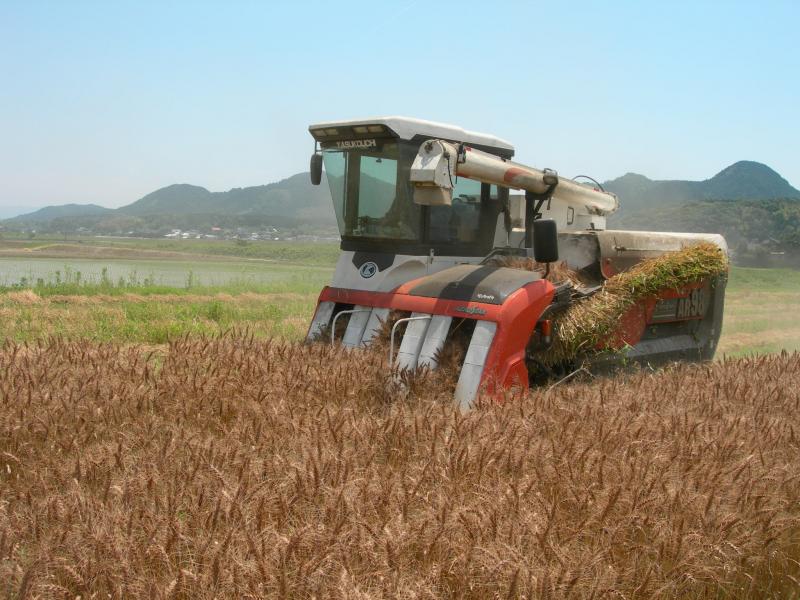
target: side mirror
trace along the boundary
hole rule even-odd
[[[322,154],[318,153],[314,153],[311,157],[310,162],[310,178],[312,185],[320,185],[322,176],[323,159]]]
[[[558,248],[558,242],[556,221],[549,219],[539,219],[533,222],[533,247],[534,259],[540,263],[550,263],[555,262],[559,259]]]

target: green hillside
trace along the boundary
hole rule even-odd
[[[226,192],[211,192],[202,187],[185,184],[178,184],[159,189],[128,205],[117,210],[118,214],[132,216],[167,215],[224,215],[228,216],[257,215],[289,218],[317,223],[335,223],[326,181],[320,186],[311,186],[308,173],[301,173],[272,184],[232,189]]]
[[[128,205],[122,207],[117,211],[121,214],[137,216],[156,214],[206,213],[214,212],[213,194],[203,187],[186,184],[174,184],[155,191]],[[219,207],[216,212],[220,212]]]
[[[750,200],[785,198],[800,198],[800,191],[791,186],[783,177],[766,165],[751,161],[740,161],[722,170],[713,177],[703,181],[665,180],[651,180],[642,175],[631,173],[604,183],[603,187],[619,196],[621,204],[620,216],[645,207],[682,204],[710,200]]]
[[[69,205],[50,207],[3,221],[4,226],[14,229],[34,228],[41,231],[73,231],[83,228],[103,233],[109,233],[130,230],[156,232],[171,228],[205,228],[216,226],[228,228],[273,226],[285,228],[302,227],[321,228],[335,228],[335,219],[326,180],[319,186],[311,185],[308,173],[300,173],[286,179],[266,185],[232,189],[225,192],[211,192],[203,187],[185,184],[175,184],[157,190],[130,204],[117,209],[109,209],[94,205]]]
[[[703,181],[653,180],[638,174],[631,173],[604,183],[604,188],[619,195],[621,209],[608,218],[609,229],[719,233],[725,236],[738,264],[790,267],[800,266],[800,192],[767,165],[750,161],[739,161],[721,171],[713,177]]]
[[[56,206],[48,206],[31,213],[24,215],[25,220],[31,222],[46,222],[65,217],[96,217],[106,215],[114,212],[113,209],[109,209],[95,204],[68,204]],[[22,217],[8,220],[13,221]]]

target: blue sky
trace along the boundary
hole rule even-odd
[[[589,2],[585,3],[400,1],[396,2],[44,2],[0,0],[0,211],[72,202],[120,206],[170,183],[194,183],[215,191],[271,182],[306,169],[313,143],[305,128],[311,122],[384,114],[400,114],[453,123],[501,136],[515,143],[519,161],[554,168],[564,175],[587,174],[603,180],[634,171],[655,178],[705,179],[740,158],[765,162],[800,188],[800,2]]]

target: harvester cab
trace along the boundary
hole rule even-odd
[[[309,128],[320,148],[312,159],[312,175],[320,166],[321,155],[340,232],[342,253],[337,265],[333,285],[351,289],[374,291],[389,291],[410,280],[460,263],[480,261],[499,242],[505,244],[505,233],[497,234],[503,189],[471,179],[453,177],[452,202],[448,205],[424,206],[414,202],[414,186],[410,180],[411,169],[422,143],[431,138],[438,138],[471,145],[501,159],[510,159],[514,152],[513,145],[494,137],[466,131],[460,128],[408,118],[390,117],[313,125]]]
[[[548,357],[550,345],[560,335],[553,317],[594,295],[608,279],[653,257],[705,242],[726,251],[722,236],[605,231],[605,219],[619,207],[617,198],[592,181],[589,185],[561,177],[552,169],[537,169],[511,161],[514,146],[496,137],[438,123],[399,117],[320,123],[308,128],[316,141],[311,163],[312,184],[327,179],[341,236],[341,253],[331,285],[323,289],[307,337],[355,348],[369,346],[381,332],[389,331],[389,366],[400,370],[435,369],[449,343],[461,343],[455,398],[462,407],[468,407],[482,388],[492,392],[514,386],[523,387],[588,364],[608,364],[610,353],[594,350],[627,347],[625,359],[656,363],[677,359],[702,360],[713,356],[721,325],[724,276],[688,281],[679,289],[660,289],[631,303],[616,329],[603,342],[570,355],[561,352],[556,361]],[[554,279],[549,268],[558,260],[561,270],[570,275]],[[679,312],[686,298],[693,302],[691,311]]]

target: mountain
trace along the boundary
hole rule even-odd
[[[29,213],[41,207],[38,206],[33,207],[31,206],[17,205],[11,204],[0,204],[0,220],[9,219],[25,213]]]
[[[65,232],[87,229],[93,232],[115,234],[133,232],[137,235],[159,236],[169,232],[171,228],[204,230],[216,226],[225,229],[254,229],[270,226],[298,231],[334,231],[336,224],[327,179],[319,186],[312,186],[307,173],[300,173],[274,183],[214,192],[203,187],[186,184],[175,184],[154,191],[126,206],[113,210],[94,205],[76,205],[52,206],[2,222],[6,227]],[[743,247],[747,244],[800,247],[800,192],[768,166],[755,162],[741,160],[704,181],[652,180],[642,175],[631,173],[605,183],[604,187],[620,196],[621,210],[608,219],[608,228],[721,232],[733,243]],[[362,191],[384,197],[386,182],[364,177],[361,182]]]
[[[331,229],[337,226],[326,179],[320,186],[312,186],[307,171],[271,184],[233,189],[225,192],[212,192],[203,187],[186,184],[175,184],[157,190],[130,204],[117,209],[110,209],[95,205],[68,205],[48,207],[3,221],[5,225],[13,227],[35,227],[42,230],[73,231],[81,227],[106,233],[123,230],[133,230],[152,233],[171,228],[205,228],[215,225],[227,227],[259,227],[267,225],[292,228],[306,226]]]
[[[27,222],[47,222],[55,219],[77,217],[94,217],[114,213],[113,209],[109,209],[95,204],[67,204],[63,205],[51,206],[44,207],[33,212],[7,220],[10,221],[23,220]]]
[[[185,184],[178,184],[159,189],[128,205],[118,209],[119,214],[130,216],[175,215],[258,215],[290,218],[318,223],[335,223],[327,182],[323,181],[319,187],[311,185],[308,173],[301,173],[272,184],[232,189],[226,192],[212,192],[202,187]]]
[[[747,199],[752,200],[786,198],[800,198],[800,191],[793,187],[775,171],[766,165],[751,161],[739,161],[722,170],[713,177],[703,181],[661,180],[652,180],[642,175],[631,173],[604,183],[603,187],[607,190],[616,193],[620,199],[621,209],[618,217],[612,218],[611,222],[627,213],[647,207],[682,204],[707,200],[734,200]]]
[[[609,229],[660,231],[674,231],[723,234],[734,253],[736,262],[741,265],[796,267],[800,258],[800,192],[768,166],[753,161],[740,161],[724,169],[713,177],[703,181],[655,181],[638,174],[630,173],[603,184],[604,188],[617,194],[620,200],[621,209],[607,219]]]
[[[174,184],[155,191],[130,204],[117,209],[119,213],[135,216],[154,214],[208,213],[214,210],[209,210],[213,205],[211,192],[202,187],[186,184]]]

